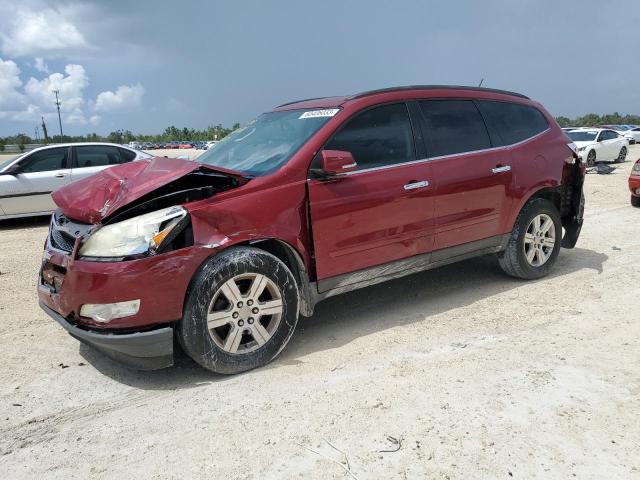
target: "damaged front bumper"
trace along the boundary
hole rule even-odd
[[[111,332],[100,332],[83,329],[71,324],[61,315],[56,312],[41,301],[40,306],[48,315],[59,323],[71,336],[84,343],[93,347],[113,359],[139,370],[151,370],[163,368],[173,365],[173,345],[174,341],[173,328],[165,327],[149,331],[119,334]]]

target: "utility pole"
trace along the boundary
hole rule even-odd
[[[36,143],[39,143],[40,138],[39,137],[39,129],[37,125],[36,125],[34,130]]]
[[[47,130],[44,118],[45,117],[41,116],[42,122],[42,127],[45,143],[46,144],[48,144],[49,143]]]
[[[61,103],[58,98],[59,90],[53,90],[54,95],[55,94],[56,99],[55,106],[56,104],[58,114],[60,131],[60,143],[62,143],[62,139],[63,135],[60,110]]]

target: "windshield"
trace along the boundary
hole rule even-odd
[[[574,141],[595,141],[596,137],[598,133],[597,131],[571,131],[566,134]]]
[[[263,114],[249,124],[226,137],[197,158],[198,162],[241,172],[251,176],[264,176],[278,169],[288,161],[308,139],[339,111],[337,108],[326,110],[296,110],[272,112]]]
[[[24,155],[25,154],[19,154],[21,155],[16,155],[12,156],[5,160],[0,159],[0,171],[1,171],[7,166],[15,160],[20,157]]]

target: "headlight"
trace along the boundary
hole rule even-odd
[[[632,169],[633,174],[636,175],[640,175],[640,161],[639,161],[635,163]]]
[[[113,224],[104,226],[91,235],[79,250],[79,255],[86,257],[123,257],[153,252],[176,226],[187,214],[185,208],[175,206],[139,216]]]
[[[588,147],[580,147],[576,150],[579,152],[586,151],[584,150]]]

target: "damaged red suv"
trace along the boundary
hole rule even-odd
[[[390,279],[480,255],[495,254],[506,274],[523,279],[539,278],[549,273],[562,247],[573,248],[582,226],[584,168],[561,129],[541,105],[517,93],[469,87],[413,86],[365,92],[353,96],[312,99],[281,105],[231,134],[193,162],[159,157],[117,166],[58,190],[53,196],[59,208],[53,216],[40,273],[38,293],[41,307],[74,337],[124,362],[145,370],[172,365],[175,340],[200,366],[228,375],[261,366],[275,358],[292,337],[299,315],[311,316],[316,303],[325,298]]]

